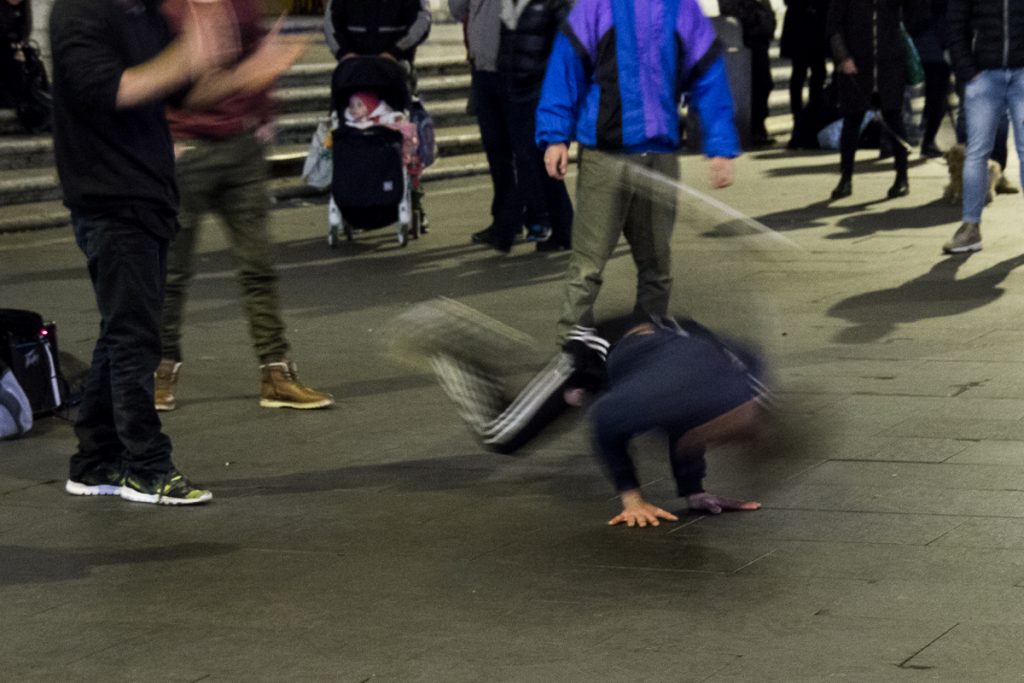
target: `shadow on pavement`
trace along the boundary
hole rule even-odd
[[[897,287],[862,293],[841,301],[827,312],[831,317],[844,319],[856,325],[837,332],[834,340],[839,343],[850,344],[869,343],[877,340],[892,331],[900,324],[931,318],[953,316],[988,305],[1003,295],[1004,291],[999,286],[1012,271],[1024,264],[1024,254],[1000,262],[982,271],[960,280],[955,279],[957,271],[967,260],[966,256],[950,257],[938,262],[927,272]]]
[[[167,546],[111,550],[84,548],[61,549],[20,546],[0,546],[0,586],[72,580],[83,578],[89,575],[93,567],[108,565],[155,563],[216,556],[235,553],[239,546],[219,543],[181,543]]]
[[[826,239],[854,239],[868,236],[879,232],[897,230],[907,228],[927,228],[955,221],[960,216],[960,207],[951,205],[940,198],[935,198],[932,202],[918,206],[895,208],[879,213],[866,213],[856,214],[840,219],[836,224],[848,232],[829,234]]]

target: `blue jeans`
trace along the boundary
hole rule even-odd
[[[963,173],[963,222],[979,224],[984,205],[988,182],[987,162],[993,147],[999,125],[1009,109],[1018,156],[1024,164],[1024,69],[996,69],[982,71],[966,84],[964,100],[967,123],[967,147]]]
[[[77,244],[86,256],[100,316],[100,328],[75,427],[80,446],[70,462],[70,477],[77,480],[93,469],[116,469],[151,478],[171,470],[171,441],[161,430],[161,424],[154,407],[153,376],[160,360],[160,317],[166,271],[167,240],[145,230],[145,213],[129,211],[115,213],[71,212]]]

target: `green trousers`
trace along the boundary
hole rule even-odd
[[[168,254],[167,279],[162,318],[162,356],[168,359],[181,360],[181,328],[188,286],[194,274],[193,258],[199,226],[204,215],[212,213],[221,219],[228,237],[255,352],[261,363],[276,362],[286,357],[289,347],[285,337],[277,289],[277,276],[272,264],[272,249],[268,229],[269,206],[268,172],[263,145],[251,134],[247,133],[223,140],[201,140],[184,142],[187,148],[177,160],[176,171],[181,200],[179,218],[181,229],[172,243]]]
[[[575,325],[594,327],[593,307],[603,281],[603,271],[621,236],[626,237],[637,271],[636,310],[652,315],[667,315],[672,282],[671,267],[671,238],[676,215],[677,193],[674,183],[678,178],[678,157],[674,154],[630,154],[605,152],[587,148],[580,152],[575,214],[572,226],[572,251],[566,276],[565,293],[558,326],[558,343],[563,343],[568,332]]]

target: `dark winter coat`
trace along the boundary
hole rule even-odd
[[[927,16],[923,17],[919,26],[913,27],[908,27],[922,63],[945,63],[945,18],[947,10],[947,0],[931,0],[928,4],[928,11]]]
[[[426,21],[420,16],[424,10],[422,0],[334,0],[328,4],[327,13],[331,31],[338,48],[335,53],[339,58],[350,53],[361,55],[375,55],[387,53],[399,59],[413,61],[415,48],[427,38],[430,25],[429,11],[425,11]]]
[[[906,82],[906,48],[899,28],[905,14],[913,14],[907,6],[910,0],[831,0],[826,23],[826,33],[835,63],[840,107],[846,113],[869,110],[876,102],[883,109],[901,109],[903,105],[903,93]],[[856,75],[845,75],[840,72],[840,65],[848,58],[852,58],[858,70]]]
[[[7,43],[18,43],[28,40],[32,30],[32,16],[30,0],[24,0],[17,5],[12,5],[4,0],[0,0],[0,36]]]
[[[961,83],[970,80],[981,70],[996,69],[1024,69],[1024,3],[1017,0],[949,0],[946,21],[946,31],[947,45],[953,67]]]
[[[548,59],[559,27],[571,9],[571,0],[532,0],[522,13],[514,30],[502,23],[497,63],[498,71],[506,76],[511,96],[521,101],[539,98]]]
[[[741,23],[744,46],[754,49],[766,49],[774,36],[776,25],[776,20],[773,9],[768,0],[719,0],[720,15],[734,17]]]
[[[823,59],[827,56],[827,43],[825,35],[825,25],[829,4],[828,0],[786,0],[786,9],[780,41],[780,53],[783,58],[811,61]]]

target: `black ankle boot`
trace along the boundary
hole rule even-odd
[[[831,194],[831,199],[835,200],[847,197],[852,194],[852,177],[844,174]]]
[[[908,179],[905,173],[898,173],[894,182],[887,192],[887,197],[891,199],[909,195],[909,188]]]

